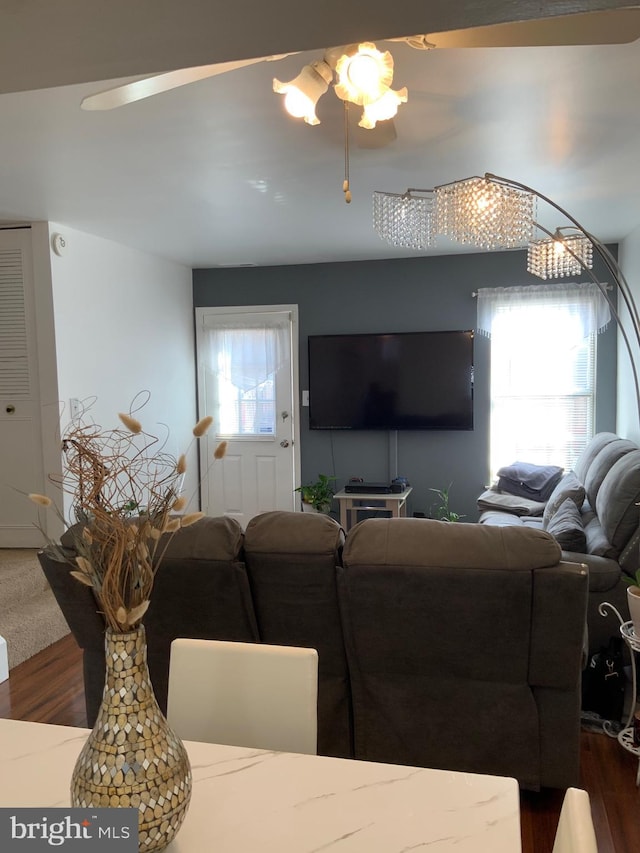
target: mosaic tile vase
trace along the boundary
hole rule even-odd
[[[136,807],[139,811],[139,851],[155,851],[163,849],[175,836],[183,821],[190,801],[192,782],[190,763],[184,746],[169,726],[157,703],[149,677],[144,626],[120,634],[107,628],[105,640],[106,660],[106,678],[102,702],[95,725],[76,762],[71,781],[71,806],[76,807]]]

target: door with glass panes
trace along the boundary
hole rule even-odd
[[[196,308],[197,331],[199,416],[212,415],[214,423],[200,445],[201,505],[206,515],[235,517],[244,528],[253,516],[266,511],[295,509],[295,485],[298,460],[297,423],[297,306],[262,306],[243,308]],[[214,460],[214,451],[221,441],[227,442],[226,452],[222,459]]]

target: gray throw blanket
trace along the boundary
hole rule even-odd
[[[498,470],[498,488],[509,493],[537,501],[547,501],[562,476],[564,469],[558,466],[548,465],[542,466],[524,462],[515,462]]]

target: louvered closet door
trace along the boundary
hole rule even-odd
[[[34,525],[38,515],[34,506],[24,494],[44,491],[39,412],[39,394],[36,366],[36,351],[31,254],[31,234],[29,229],[0,230],[0,547],[37,547],[43,543],[42,535]]]

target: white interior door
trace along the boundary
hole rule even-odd
[[[298,436],[297,325],[297,306],[260,306],[227,308],[196,308],[199,416],[210,415],[215,419],[212,427],[200,444],[201,504],[203,511],[210,516],[228,515],[237,519],[243,527],[257,514],[271,510],[294,510],[296,506],[294,490],[299,462]],[[214,451],[221,440],[228,441],[224,458],[214,462]]]
[[[34,525],[37,515],[35,507],[25,496],[30,493],[44,491],[43,457],[41,443],[40,413],[33,293],[31,231],[26,229],[0,229],[0,547],[37,547],[44,544],[43,536]]]

